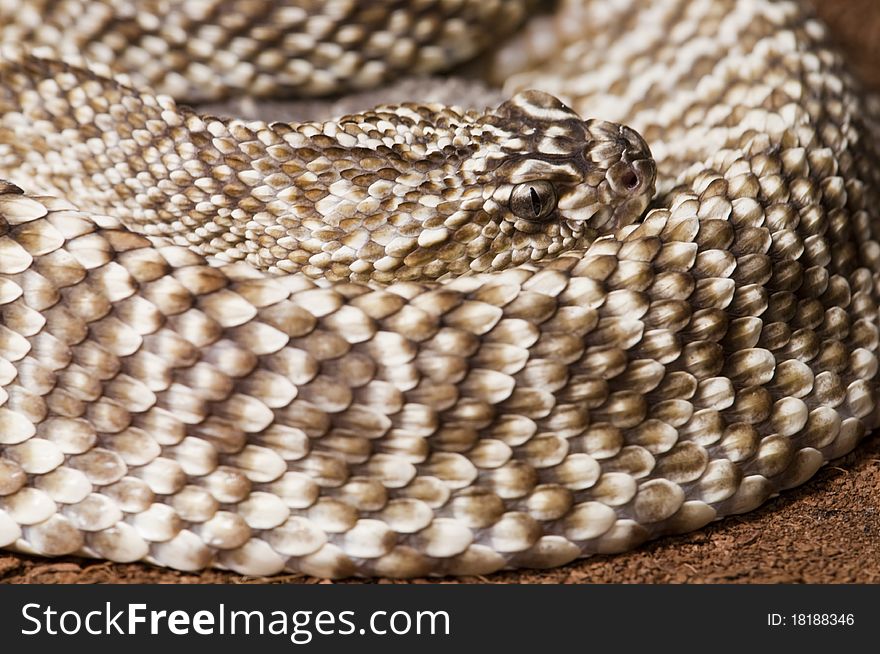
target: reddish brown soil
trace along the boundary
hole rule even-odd
[[[776,499],[748,515],[725,519],[691,535],[660,540],[629,554],[597,557],[549,571],[524,571],[494,574],[486,578],[466,578],[449,582],[534,583],[740,583],[764,583],[787,582],[830,583],[857,582],[880,583],[880,439],[874,438],[845,458],[821,470],[811,482]],[[0,583],[321,583],[315,579],[299,576],[253,579],[219,571],[185,574],[141,564],[113,564],[70,558],[48,560],[0,552]],[[832,25],[836,38],[866,82],[880,91],[880,4],[873,0],[850,0],[835,2],[813,0],[823,17]]]

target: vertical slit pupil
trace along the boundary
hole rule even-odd
[[[540,217],[542,208],[539,195],[534,187],[530,187],[530,196],[535,217],[536,216]]]

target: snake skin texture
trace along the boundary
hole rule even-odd
[[[863,96],[816,22],[796,3],[759,0],[561,0],[551,13],[525,17],[533,2],[424,1],[420,2],[0,2],[0,206],[0,547],[49,556],[71,554],[197,570],[213,565],[253,576],[295,571],[323,577],[487,574],[503,568],[557,566],[590,554],[626,551],[656,536],[693,531],[722,516],[750,511],[778,492],[804,483],[826,462],[851,451],[878,423],[880,245],[877,101]],[[406,102],[326,122],[276,123],[213,117],[177,104],[248,94],[298,97],[366,87],[404,72],[432,72],[486,48],[480,72],[511,99],[485,110]]]

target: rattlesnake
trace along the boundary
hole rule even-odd
[[[0,174],[0,362],[0,545],[29,553],[146,561],[187,571],[215,565],[253,576],[292,570],[325,577],[483,574],[507,567],[550,567],[597,552],[621,552],[659,535],[692,531],[721,516],[749,511],[779,491],[805,482],[824,462],[849,452],[878,422],[878,193],[877,112],[824,41],[824,28],[793,2],[692,0],[564,0],[498,45],[535,3],[468,0],[358,3],[346,1],[60,2],[0,2]],[[510,97],[497,107],[468,109],[412,101],[309,124],[223,118],[175,104],[227,100],[236,94],[306,96],[361,89],[407,72],[428,74],[486,49],[491,49],[471,71]]]

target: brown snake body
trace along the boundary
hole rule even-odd
[[[754,509],[775,493],[807,481],[824,462],[849,452],[878,422],[878,201],[877,113],[824,42],[824,28],[794,2],[561,1],[554,14],[535,17],[486,59],[483,74],[511,97],[496,108],[464,110],[431,103],[391,105],[329,121],[276,123],[206,116],[175,103],[225,99],[235,94],[305,96],[366,87],[405,72],[426,73],[471,56],[520,22],[529,2],[218,2],[0,2],[0,119],[0,289],[0,546],[50,556],[73,554],[196,570],[215,565],[253,576],[292,570],[325,577],[483,574],[507,567],[550,567],[597,552],[620,552],[660,535],[694,530],[717,518]]]

